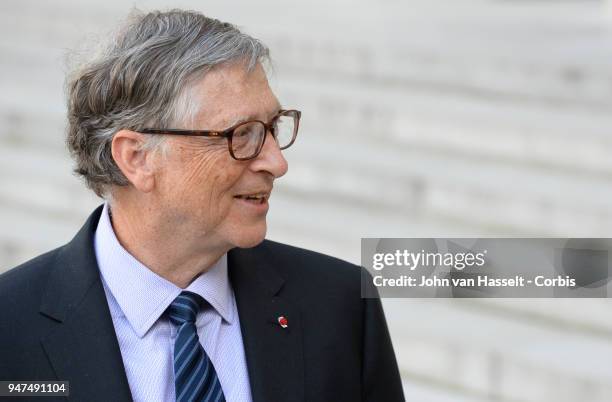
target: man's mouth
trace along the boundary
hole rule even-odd
[[[235,198],[246,200],[253,203],[262,204],[266,202],[270,195],[270,193],[258,193],[256,194],[249,194],[239,195],[235,196]]]

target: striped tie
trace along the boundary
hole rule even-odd
[[[170,320],[177,328],[177,335],[174,347],[174,365],[176,402],[188,401],[224,402],[225,398],[218,377],[211,361],[199,341],[195,324],[196,315],[204,299],[195,293],[184,291],[172,302],[168,309]]]

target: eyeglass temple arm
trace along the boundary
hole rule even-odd
[[[170,129],[155,129],[148,128],[137,131],[144,134],[178,135],[200,136],[213,137],[229,137],[229,130],[222,131],[200,130],[192,130]]]

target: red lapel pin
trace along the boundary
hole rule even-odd
[[[278,322],[281,327],[283,328],[287,328],[288,326],[288,321],[286,317],[284,316],[279,316],[278,318]]]

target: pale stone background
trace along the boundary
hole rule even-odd
[[[279,182],[272,202],[269,237],[359,262],[361,237],[484,235],[612,236],[612,113],[612,1],[409,0],[245,1],[152,1],[2,0],[0,8],[0,272],[69,240],[98,201],[71,174],[71,163],[63,144],[65,107],[62,90],[66,53],[114,27],[134,4],[143,9],[174,6],[192,8],[235,23],[270,45],[276,66],[273,82],[283,103],[303,109],[303,125],[297,145],[287,153],[291,172]],[[408,400],[421,402],[508,401],[612,401],[612,306],[608,300],[384,300]]]

